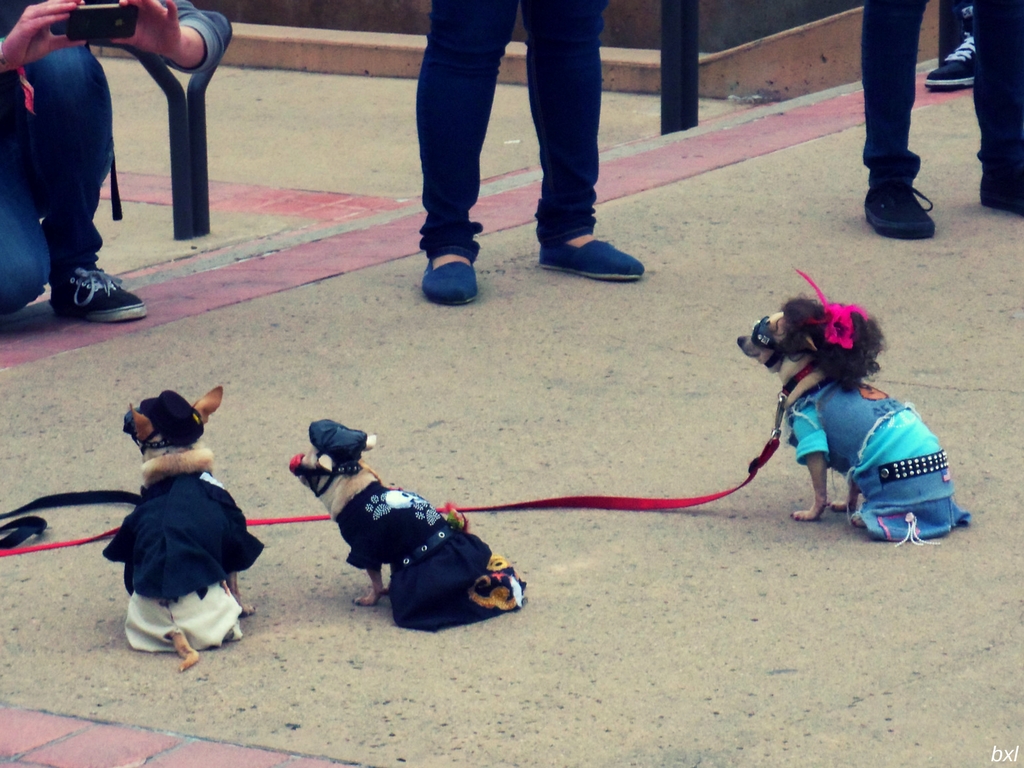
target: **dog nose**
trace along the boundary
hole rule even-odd
[[[297,469],[300,465],[303,458],[303,454],[297,454],[293,456],[289,463],[289,469],[292,474],[295,474]]]
[[[737,338],[737,343],[740,348],[744,350],[746,342],[746,337],[742,336],[738,337]]]

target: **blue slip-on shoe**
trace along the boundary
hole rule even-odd
[[[428,265],[424,274],[421,285],[424,294],[428,300],[435,303],[447,305],[459,305],[471,302],[476,298],[478,290],[474,267],[461,262],[452,262],[435,269],[429,260]]]
[[[554,246],[540,245],[540,264],[542,268],[567,272],[599,280],[622,281],[634,281],[639,279],[644,272],[643,263],[603,241],[593,240],[579,247],[563,244]]]

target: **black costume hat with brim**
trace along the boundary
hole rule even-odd
[[[357,463],[366,447],[368,437],[366,433],[358,430],[352,430],[337,422],[325,419],[311,423],[309,429],[309,436],[310,442],[320,454],[326,454],[336,463],[340,465],[348,465]]]
[[[165,390],[157,397],[143,400],[137,410],[151,421],[155,431],[170,445],[185,446],[193,444],[203,435],[204,427],[200,414],[180,395],[173,391]],[[128,419],[126,420],[125,431],[129,431]],[[130,431],[134,433],[134,423]]]

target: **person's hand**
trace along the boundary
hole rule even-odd
[[[120,0],[120,5],[135,5],[139,10],[135,34],[131,37],[117,42],[132,46],[140,50],[155,53],[171,60],[185,69],[195,68],[202,63],[206,55],[205,44],[200,34],[194,29],[179,25],[177,7],[173,0],[167,0],[166,8],[159,0]]]
[[[84,0],[48,0],[45,2],[28,6],[3,43],[3,54],[10,68],[16,68],[43,58],[53,51],[68,47],[84,45],[84,41],[70,41],[63,35],[53,35],[50,31],[50,26],[55,23],[67,20],[71,11]]]

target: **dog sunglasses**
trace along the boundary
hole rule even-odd
[[[771,332],[770,325],[770,317],[766,316],[754,324],[752,332],[751,340],[755,345],[774,352],[764,364],[769,370],[779,363],[782,357],[782,353],[779,349]]]

